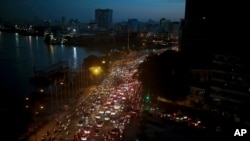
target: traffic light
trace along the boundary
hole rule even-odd
[[[145,101],[148,102],[150,102],[150,96],[148,95],[145,96]]]

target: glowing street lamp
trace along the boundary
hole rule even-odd
[[[99,74],[99,69],[97,68],[94,69],[94,74]]]
[[[61,80],[60,85],[63,85],[65,83],[62,81]]]
[[[42,104],[40,107],[41,110],[45,108],[44,107]]]
[[[42,89],[40,89],[40,92],[43,93],[45,91]]]
[[[98,82],[98,76],[100,76],[100,75],[103,71],[101,67],[99,66],[92,66],[94,67],[90,67],[89,70],[92,74],[96,82]]]
[[[61,98],[61,106],[63,102],[63,88],[64,82],[62,81],[60,82],[61,90],[61,94],[60,92]]]
[[[95,75],[99,75],[102,71],[102,68],[99,66],[93,66],[95,67],[91,67],[89,68],[91,72]]]

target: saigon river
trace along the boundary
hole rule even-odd
[[[102,55],[101,51],[93,49],[76,46],[52,45],[46,45],[44,42],[43,37],[31,36],[22,36],[17,33],[10,33],[0,32],[0,81],[1,79],[0,90],[1,97],[0,106],[1,118],[0,118],[2,129],[5,131],[1,133],[1,137],[10,140],[16,140],[16,136],[18,136],[26,127],[26,123],[29,122],[29,117],[25,116],[20,105],[21,105],[21,101],[31,94],[34,89],[29,81],[33,75],[34,67],[39,68],[44,68],[60,61],[64,61],[68,62],[68,66],[72,69],[76,69],[82,65],[84,59],[90,55],[94,55],[98,56]]]
[[[82,63],[84,58],[88,57],[90,55],[94,55],[98,56],[102,54],[98,51],[94,50],[89,51],[88,49],[82,47],[58,45],[46,45],[43,40],[43,37],[31,36],[22,36],[16,33],[8,33],[0,32],[0,63],[1,67],[0,71],[1,87],[1,91],[8,93],[13,97],[18,98],[23,98],[30,94],[33,90],[31,85],[29,83],[29,79],[34,75],[33,73],[34,67],[39,68],[44,68],[48,66],[56,63],[60,61],[66,61],[71,69],[77,69]]]

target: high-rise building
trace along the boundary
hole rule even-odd
[[[180,35],[179,36],[180,32],[180,22],[176,22],[178,21],[174,22],[171,22],[171,24],[169,36],[171,39],[177,39],[178,41],[178,39]]]
[[[170,20],[166,20],[165,18],[161,18],[160,21],[160,26],[159,24],[160,28],[159,26],[159,32],[162,33],[168,33],[170,29]]]
[[[181,34],[180,45],[181,49],[188,57],[187,59],[189,60],[191,67],[197,67],[206,68],[210,66],[212,49],[210,45],[212,41],[210,35],[211,35],[209,27],[210,27],[209,23],[210,23],[210,16],[208,12],[210,8],[206,8],[211,2],[206,0],[204,1],[186,0],[185,17],[182,21],[181,24]]]
[[[132,32],[137,32],[138,30],[138,25],[139,23],[137,19],[129,19],[128,22],[128,27],[131,33]]]
[[[211,81],[210,92],[211,90],[210,96],[212,99],[213,105],[218,108],[224,110],[233,112],[237,114],[241,114],[246,112],[242,109],[247,109],[245,108],[250,106],[250,65],[249,61],[250,57],[249,56],[245,56],[241,54],[236,54],[232,52],[218,52],[214,54],[214,55],[211,72]]]
[[[181,34],[180,45],[181,49],[189,61],[190,70],[200,70],[200,72],[207,70],[210,79],[205,75],[208,82],[206,86],[206,92],[210,100],[210,106],[213,107],[222,112],[228,112],[232,115],[240,115],[242,119],[249,117],[245,115],[247,109],[250,105],[250,60],[250,56],[244,42],[245,41],[242,32],[245,27],[243,22],[237,21],[233,15],[246,15],[242,9],[236,2],[231,3],[229,2],[221,4],[213,1],[207,0],[198,1],[194,0],[186,0],[186,4],[185,19],[183,19],[181,27]],[[231,10],[236,8],[240,10]]]
[[[95,21],[97,25],[99,28],[103,28],[107,29],[112,27],[113,17],[113,11],[110,9],[96,9],[95,12]]]

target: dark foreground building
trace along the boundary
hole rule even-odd
[[[206,96],[207,97],[206,101],[210,106],[211,108],[235,118],[244,122],[250,119],[247,115],[247,110],[250,106],[250,63],[250,59],[247,47],[244,42],[243,32],[246,27],[245,22],[240,22],[245,19],[240,20],[236,17],[239,16],[244,17],[245,14],[243,6],[245,4],[239,3],[227,2],[222,4],[214,1],[206,0],[199,1],[193,0],[186,0],[185,19],[182,21],[181,32],[180,46],[186,57],[189,63],[190,71],[198,71],[198,80],[206,80],[206,85],[200,86],[191,82],[191,87],[200,87],[205,90]],[[208,75],[200,75],[205,71]]]

